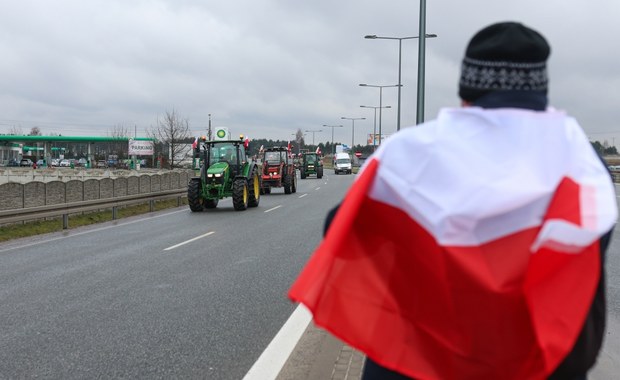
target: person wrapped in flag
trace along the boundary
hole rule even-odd
[[[366,162],[342,203],[328,217],[325,237],[289,291],[290,298],[309,307],[315,323],[367,355],[363,379],[584,379],[596,360],[602,342],[605,325],[604,256],[618,211],[611,177],[575,118],[548,106],[546,62],[551,50],[542,34],[515,21],[490,25],[474,35],[468,44],[461,68],[459,92],[463,107],[442,109],[436,119],[401,131],[386,140]]]

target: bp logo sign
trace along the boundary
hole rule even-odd
[[[228,128],[222,127],[221,127],[217,129],[215,133],[215,139],[218,140],[224,140],[229,139],[229,132]]]

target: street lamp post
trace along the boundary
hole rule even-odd
[[[315,145],[315,139],[314,141],[315,133],[316,132],[322,132],[322,130],[305,130],[305,132],[313,133],[312,134],[313,138],[312,142],[313,141],[312,145]]]
[[[384,108],[391,108],[391,106],[372,106],[368,106],[362,105],[359,107],[364,108],[370,108],[374,109],[374,115],[373,134],[373,153],[376,149],[376,122],[377,117],[376,113],[377,109]]]
[[[420,38],[418,49],[418,73],[417,94],[416,117],[416,124],[421,124],[424,120],[424,98],[425,76],[425,38]],[[426,0],[420,0],[419,25],[419,35],[426,37]]]
[[[366,87],[372,87],[379,88],[380,92],[379,111],[379,145],[381,144],[382,132],[382,89],[385,87],[399,87],[399,89],[402,85],[401,84],[391,85],[379,85],[363,84],[359,84],[359,86]]]
[[[354,136],[355,120],[364,120],[367,118],[355,118],[345,117],[341,117],[341,119],[351,120],[352,122],[352,139],[351,150],[355,149],[354,148]]]
[[[328,127],[332,129],[331,146],[332,144],[332,159],[335,154],[334,137],[334,128],[339,127],[343,127],[343,125],[325,125],[324,123],[323,127]]]
[[[401,80],[402,44],[402,40],[411,39],[416,39],[420,38],[419,36],[403,37],[391,37],[372,35],[366,35],[365,38],[368,39],[377,39],[398,40],[399,44],[398,63],[398,86],[399,84],[398,93],[397,116],[397,131],[401,130],[400,129],[401,121]],[[427,38],[434,38],[438,36],[435,34],[428,34],[424,33],[425,38],[420,39],[422,45],[426,37]],[[420,80],[418,77],[418,90],[420,87]]]
[[[212,141],[212,135],[211,118],[211,114],[208,114],[208,140],[211,141]]]

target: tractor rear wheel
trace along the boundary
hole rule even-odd
[[[249,181],[249,196],[248,207],[258,207],[260,200],[261,189],[261,185],[258,173],[254,171]]]
[[[296,193],[296,188],[297,180],[296,173],[297,172],[293,171],[292,179],[292,183],[291,187],[292,193]]]
[[[247,209],[248,205],[249,198],[249,194],[247,180],[244,178],[236,178],[233,183],[233,192],[232,197],[234,209],[238,211],[242,211]]]
[[[204,207],[204,201],[201,195],[201,187],[202,185],[200,179],[191,179],[188,185],[188,204],[192,212],[198,212],[203,211]]]
[[[306,174],[304,169],[302,168],[300,171],[300,173],[301,179],[305,179],[306,178]]]
[[[283,185],[285,194],[291,194],[292,178],[292,176],[288,174],[287,174],[283,181]]]
[[[322,178],[323,174],[323,168],[321,167],[320,166],[317,170],[317,177],[318,179]]]

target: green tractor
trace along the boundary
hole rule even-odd
[[[188,201],[191,211],[196,212],[217,207],[218,201],[223,198],[232,197],[234,209],[238,211],[245,210],[249,207],[257,207],[260,201],[261,177],[261,167],[253,160],[246,156],[246,147],[242,140],[228,140],[206,141],[203,137],[194,150],[194,157],[200,159],[200,176],[191,178],[188,185]]]
[[[320,179],[323,175],[323,165],[321,157],[316,153],[303,153],[302,160],[300,164],[300,171],[301,179],[305,179],[308,175],[316,175]]]

